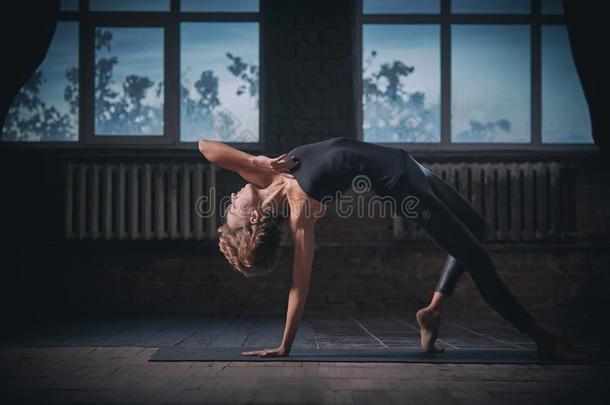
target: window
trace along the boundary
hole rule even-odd
[[[79,125],[79,80],[78,57],[78,22],[66,21],[60,21],[57,27],[44,60],[17,95],[8,111],[2,130],[1,139],[5,141],[22,142],[60,141],[69,142],[78,141]]]
[[[372,142],[454,150],[483,149],[567,149],[590,148],[593,142],[588,108],[572,56],[560,0],[458,0],[418,1],[361,0],[361,61],[362,77],[361,140]]]
[[[567,30],[565,26],[555,25],[544,25],[542,31],[542,142],[591,143],[591,124],[588,114],[588,107],[571,54]]]
[[[222,1],[218,0],[85,0],[61,0],[59,23],[45,60],[21,90],[11,106],[0,137],[3,144],[47,144],[71,146],[102,145],[164,145],[168,147],[192,147],[192,143],[200,139],[214,139],[237,143],[255,144],[260,142],[259,131],[260,62],[259,43],[260,21],[259,0]]]
[[[258,138],[258,100],[259,86],[258,49],[252,38],[258,38],[258,24],[252,23],[185,22],[181,24],[181,141],[195,141],[203,137],[222,141],[245,142],[256,142]],[[206,128],[214,129],[206,134]]]
[[[530,14],[530,0],[451,0],[451,12],[458,14]]]
[[[61,0],[60,3],[60,11],[78,11],[79,5],[79,0]]]
[[[363,2],[363,12],[366,14],[393,14],[416,13],[428,13],[432,14],[440,12],[440,0],[417,0],[405,1],[387,0],[367,1],[369,0]]]
[[[193,11],[216,12],[258,12],[259,7],[258,0],[182,0],[182,4],[181,7],[182,11]]]
[[[94,134],[99,135],[149,135],[162,136],[164,124],[163,51],[163,28],[154,28],[95,27],[95,107]]]
[[[363,51],[364,62],[363,67],[363,125],[368,142],[438,142],[440,138],[440,31],[438,26],[425,24],[415,25],[400,25],[374,24],[363,27],[364,36]]]
[[[530,112],[531,108],[530,57],[530,28],[526,25],[476,25],[457,24],[452,26],[452,35],[451,105],[452,109],[451,132],[453,142],[529,142],[531,130]]]
[[[90,10],[93,11],[163,11],[169,11],[169,0],[148,0],[144,1],[140,0],[90,0]]]

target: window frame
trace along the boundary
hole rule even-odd
[[[267,144],[264,135],[265,100],[263,42],[265,18],[264,7],[266,1],[259,0],[259,12],[202,12],[180,11],[180,0],[170,0],[170,11],[89,11],[89,0],[79,0],[79,11],[60,11],[58,22],[69,21],[78,23],[79,69],[79,80],[78,141],[0,141],[0,149],[105,149],[110,148],[137,149],[192,150],[198,141],[181,141],[180,136],[180,92],[181,88],[180,77],[180,28],[182,22],[254,22],[258,24],[259,58],[259,121],[257,142],[226,142],[237,148],[247,150],[263,150]],[[122,27],[133,28],[148,27],[164,29],[163,61],[164,67],[164,129],[162,135],[94,135],[94,111],[95,61],[94,36],[96,27]]]
[[[406,24],[440,24],[440,59],[441,63],[440,92],[441,107],[440,142],[381,142],[376,144],[403,149],[413,152],[421,151],[426,152],[436,151],[441,152],[494,152],[498,151],[505,152],[591,152],[599,150],[594,143],[542,143],[542,52],[541,33],[543,25],[566,25],[565,14],[543,15],[541,11],[542,0],[531,0],[531,14],[451,14],[451,0],[440,0],[440,14],[364,14],[363,5],[364,0],[356,0],[355,59],[356,126],[357,138],[364,141],[363,118],[363,65],[363,30],[365,24],[401,25]],[[517,24],[530,26],[530,70],[531,74],[530,85],[530,143],[496,142],[491,143],[467,142],[453,143],[451,137],[451,29],[454,24],[471,25],[510,25]]]

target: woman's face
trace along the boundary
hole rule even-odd
[[[258,208],[260,200],[259,190],[252,183],[248,183],[237,192],[231,194],[231,203],[228,207],[226,213],[226,222],[229,227],[233,229],[240,227],[249,222],[253,219],[253,211]]]

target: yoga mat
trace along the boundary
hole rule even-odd
[[[149,361],[165,362],[180,361],[252,361],[311,362],[370,362],[393,363],[461,363],[484,364],[579,364],[583,362],[559,360],[539,360],[536,351],[532,350],[506,349],[471,349],[447,350],[443,353],[433,354],[411,349],[313,349],[293,348],[289,356],[283,357],[270,357],[244,356],[240,352],[258,350],[262,348],[226,347],[211,347],[168,346],[162,347],[151,355]],[[587,364],[591,364],[590,360]]]

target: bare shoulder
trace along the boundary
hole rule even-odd
[[[290,185],[288,195],[288,202],[290,209],[290,219],[291,227],[307,227],[312,226],[316,223],[318,219],[324,216],[326,212],[326,205],[308,196],[299,186],[295,179],[290,180]]]

